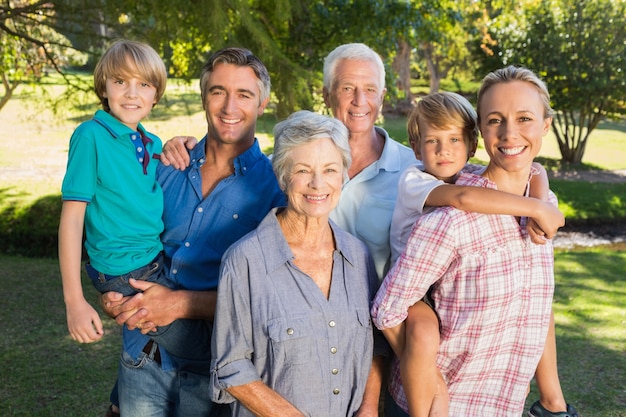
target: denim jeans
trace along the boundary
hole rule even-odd
[[[229,406],[212,403],[208,398],[210,380],[209,371],[209,362],[205,366],[206,372],[201,371],[197,373],[179,370],[163,371],[159,364],[152,359],[157,345],[149,354],[142,354],[138,360],[134,360],[126,352],[122,353],[118,374],[118,391],[122,416],[141,417],[229,417],[231,412]]]
[[[402,409],[395,401],[391,394],[390,394],[388,390],[385,390],[384,407],[384,417],[409,417],[409,414]]]
[[[171,355],[177,357],[183,357],[190,360],[210,360],[210,331],[208,321],[197,319],[179,319],[166,326],[159,326],[156,331],[147,334]],[[119,276],[112,276],[104,274],[96,270],[88,263],[85,266],[87,273],[96,289],[101,293],[113,291],[128,296],[136,294],[140,291],[130,285],[129,278],[156,283],[171,289],[177,289],[177,284],[166,276],[163,264],[163,254],[159,254],[150,264]]]

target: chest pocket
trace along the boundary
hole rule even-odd
[[[288,365],[297,365],[306,363],[311,360],[312,353],[314,344],[312,339],[313,335],[310,319],[306,318],[280,318],[272,320],[268,322],[268,334],[270,341],[272,354],[277,361],[282,362]]]

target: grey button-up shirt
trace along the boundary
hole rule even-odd
[[[288,400],[307,416],[352,416],[358,409],[361,403],[373,356],[373,328],[370,321],[369,304],[377,287],[377,276],[373,262],[364,244],[331,222],[337,248],[334,255],[330,296],[326,298],[311,278],[294,265],[292,253],[279,226],[274,208],[265,218],[256,230],[247,235],[229,249],[223,258],[212,344],[212,399],[217,402],[227,403],[235,401],[233,408],[234,416],[252,416],[250,412],[227,393],[226,388],[261,380]]]

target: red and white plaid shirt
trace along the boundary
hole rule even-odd
[[[450,416],[518,416],[522,414],[527,390],[543,350],[549,324],[554,284],[553,268],[554,261],[552,244],[536,245],[529,240],[525,225],[520,225],[513,216],[477,214],[446,207],[433,211],[417,220],[404,252],[385,278],[373,303],[372,314],[375,325],[380,329],[394,327],[406,319],[408,308],[420,300],[432,285],[435,308],[441,320],[442,331],[437,364],[447,382],[450,399]],[[400,378],[398,363],[394,358],[389,389],[396,402],[404,409],[408,409]],[[464,173],[456,184],[496,188],[494,183],[483,177]],[[556,197],[550,192],[550,201],[556,205]]]

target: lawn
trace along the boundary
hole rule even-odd
[[[102,416],[108,403],[108,394],[114,382],[120,345],[120,329],[110,320],[105,320],[107,334],[103,341],[87,346],[71,341],[67,333],[58,266],[54,259],[0,255],[0,276],[4,290],[0,294],[0,330],[4,336],[0,342],[0,416]],[[626,246],[615,246],[580,250],[557,251],[555,306],[561,380],[567,400],[577,406],[583,417],[626,417],[626,297],[624,272],[626,268]],[[21,88],[0,114],[0,213],[4,218],[15,211],[14,206],[26,208],[34,201],[57,202],[67,156],[68,139],[76,125],[91,116],[97,107],[93,98],[84,102],[76,109],[52,113],[40,90]],[[196,84],[170,81],[165,97],[145,123],[146,127],[165,139],[177,134],[203,136],[206,126]],[[596,219],[606,215],[608,219],[626,219],[626,186],[622,184],[596,184],[552,181],[561,202],[561,208],[569,218]],[[604,169],[626,169],[626,121],[604,122],[592,135],[584,160],[586,164]],[[271,113],[260,118],[257,129],[262,148],[271,151],[271,133],[276,120]],[[406,141],[406,121],[401,118],[386,118],[384,125],[395,139]],[[548,136],[540,155],[545,162],[560,159],[555,138]],[[37,221],[45,216],[46,205],[42,205],[43,213],[32,211],[28,224],[33,235],[41,228]],[[96,293],[85,280],[85,292],[95,304]],[[59,87],[49,86],[45,94],[61,94]],[[534,388],[528,401],[538,398]],[[478,158],[486,161],[486,156],[479,152]]]

